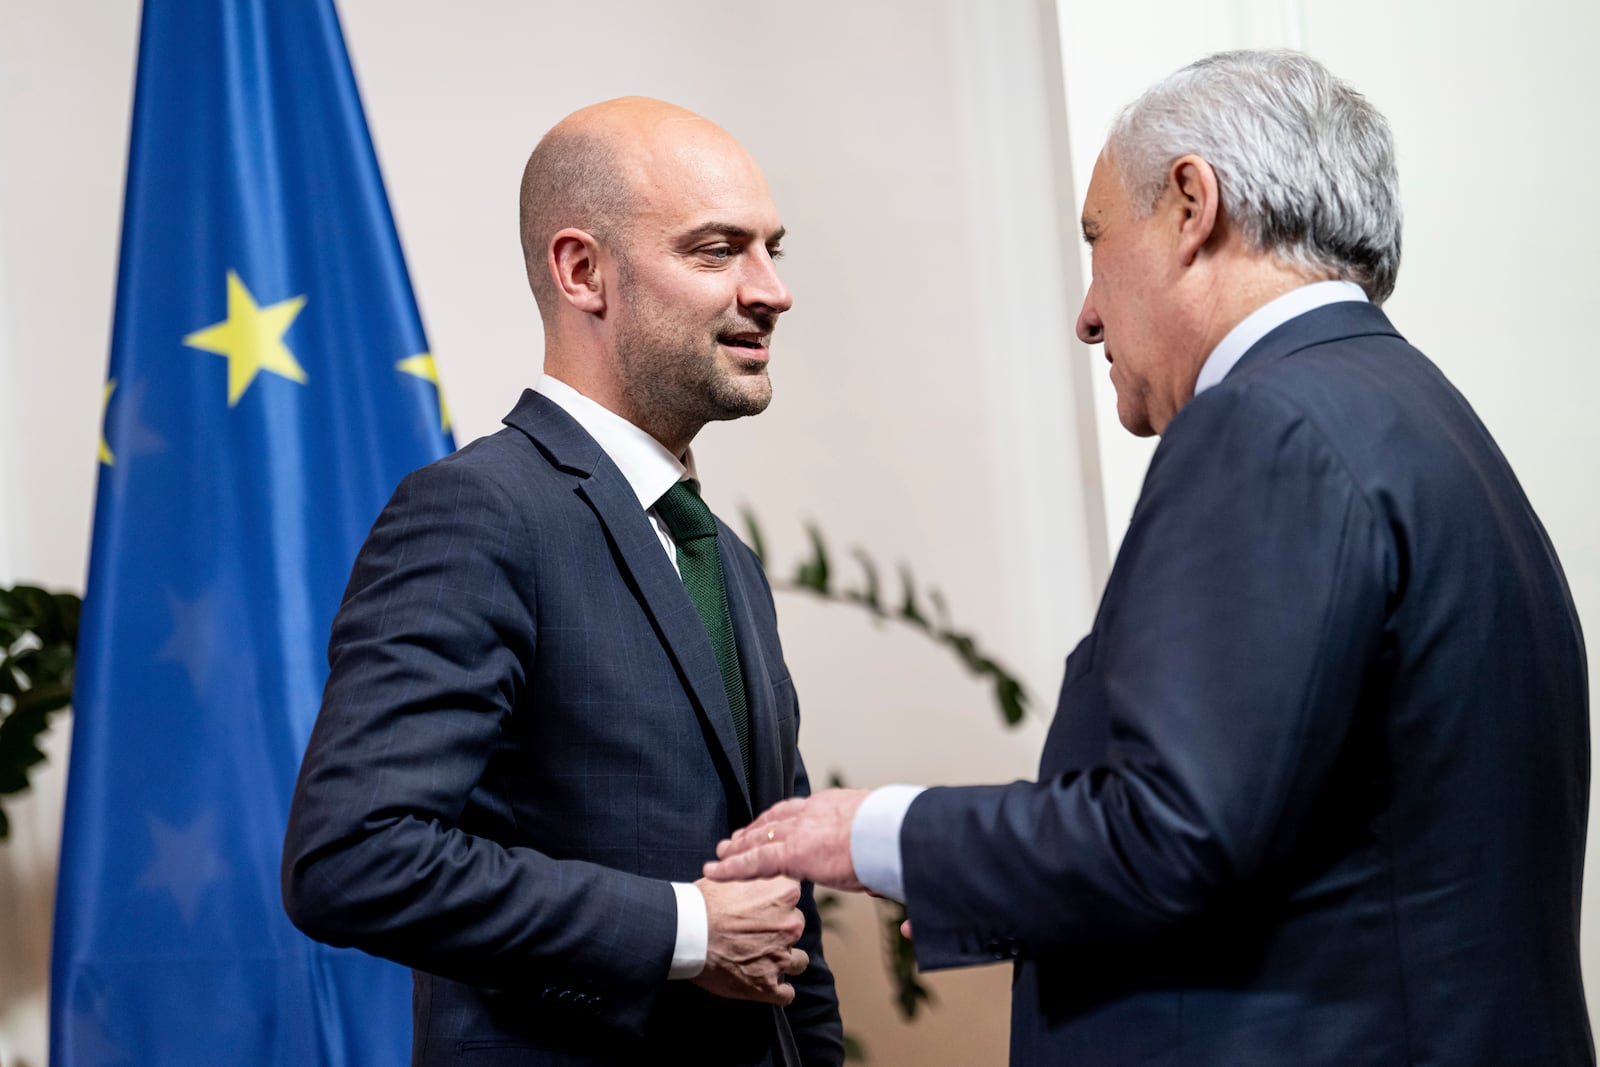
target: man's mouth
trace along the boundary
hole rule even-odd
[[[768,339],[768,334],[750,333],[738,333],[736,334],[723,334],[718,337],[719,343],[727,347],[744,349],[756,352],[766,351]]]

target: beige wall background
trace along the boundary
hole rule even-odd
[[[1584,315],[1600,285],[1600,266],[1584,247],[1577,191],[1600,162],[1592,121],[1600,80],[1585,51],[1600,35],[1600,8],[1577,0],[1465,6],[1440,0],[1201,0],[1058,0],[818,0],[803,6],[742,0],[617,0],[601,9],[492,0],[448,6],[414,0],[340,0],[345,29],[417,294],[463,442],[490,431],[539,368],[540,335],[515,236],[516,180],[534,139],[564,113],[590,101],[637,91],[674,100],[721,121],[762,161],[791,234],[784,273],[798,300],[775,345],[776,403],[759,419],[708,428],[696,448],[713,506],[759,514],[778,573],[790,573],[807,552],[803,523],[820,526],[848,583],[852,546],[941,590],[954,618],[1025,678],[1037,712],[1020,731],[1002,730],[985,691],[923,638],[794,592],[778,594],[786,649],[806,708],[803,744],[815,778],[837,771],[854,784],[1030,777],[1066,651],[1086,628],[1150,451],[1117,428],[1102,361],[1070,338],[1084,274],[1074,231],[1083,180],[1115,108],[1172,68],[1216,48],[1284,44],[1309,49],[1369,94],[1395,124],[1408,217],[1406,260],[1390,314],[1471,398],[1517,469],[1560,551],[1585,619],[1600,611],[1600,514],[1592,471],[1600,440],[1588,411],[1600,380]],[[87,555],[100,392],[106,364],[138,16],[136,0],[5,0],[0,37],[0,578],[81,590]],[[854,900],[830,942],[848,1025],[879,1064],[979,1065],[1004,1062],[1008,971],[992,968],[933,976],[934,1010],[908,1027],[893,1016],[870,903]],[[13,840],[0,849],[0,1063],[44,1063],[44,996],[67,721],[51,734],[53,765],[13,812]],[[1593,975],[1600,952],[1588,922],[1584,945]]]

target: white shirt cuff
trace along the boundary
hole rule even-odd
[[[872,790],[858,809],[851,826],[851,858],[858,880],[867,888],[878,895],[904,903],[904,897],[900,834],[902,823],[911,804],[927,787],[907,785],[891,785]]]
[[[678,922],[672,962],[668,975],[669,980],[689,979],[698,976],[704,969],[708,948],[708,920],[707,909],[702,892],[695,884],[671,882],[676,900]]]

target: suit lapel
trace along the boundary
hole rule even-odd
[[[771,672],[759,634],[755,628],[752,594],[741,567],[735,561],[738,548],[730,542],[735,536],[719,522],[718,546],[722,561],[735,640],[745,685],[750,726],[752,780],[749,793],[754,812],[759,812],[787,796],[781,779],[783,763],[779,745]]]
[[[747,810],[733,813],[741,822],[750,819],[750,788],[745,775],[720,670],[706,630],[671,561],[667,558],[656,532],[624,477],[594,440],[556,404],[529,390],[505,421],[528,435],[558,467],[580,476],[574,491],[590,505],[611,538],[624,577],[631,583],[686,684],[699,717],[716,742],[724,774],[734,785],[729,797],[737,796]],[[746,639],[736,620],[736,640],[742,644]]]
[[[666,556],[655,530],[624,478],[606,459],[593,477],[579,484],[576,491],[589,502],[615,542],[620,563],[638,589],[640,598],[692,693],[699,714],[716,739],[729,771],[747,805],[750,796],[720,670],[706,630],[679,576]]]

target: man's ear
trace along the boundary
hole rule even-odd
[[[1185,155],[1174,161],[1169,169],[1167,196],[1176,221],[1177,251],[1183,266],[1190,266],[1207,243],[1217,233],[1221,208],[1219,187],[1215,171],[1209,163],[1195,155]]]
[[[601,271],[598,241],[588,232],[574,228],[566,228],[555,234],[549,244],[548,263],[559,296],[578,310],[600,315],[606,308],[606,291]]]

